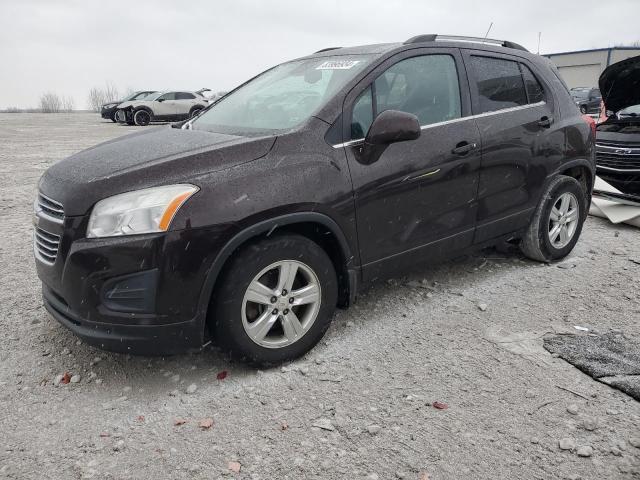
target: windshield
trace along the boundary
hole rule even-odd
[[[143,97],[138,99],[139,100],[151,101],[156,99],[160,97],[163,93],[167,93],[165,92],[153,92]]]
[[[589,90],[573,90],[572,89],[571,94],[574,99],[580,99],[587,98],[589,93]]]
[[[147,96],[151,93],[154,93],[152,92],[147,91],[143,92],[133,92],[127,96],[125,97],[123,101],[127,101],[138,100],[142,99]]]
[[[193,122],[190,128],[237,135],[256,135],[272,133],[290,129],[304,122],[330,100],[334,94],[367,65],[372,57],[361,55],[326,57],[289,62],[278,66],[266,72],[223,98]]]

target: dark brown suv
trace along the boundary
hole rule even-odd
[[[104,143],[53,165],[40,179],[34,246],[46,309],[58,320],[88,342],[111,349],[158,354],[200,347],[208,335],[238,356],[259,363],[274,363],[299,356],[314,346],[326,331],[336,306],[345,307],[354,302],[359,288],[372,280],[404,271],[419,262],[431,262],[507,240],[520,242],[526,256],[546,263],[566,256],[576,244],[587,212],[594,175],[594,123],[584,119],[549,61],[514,43],[481,39],[424,35],[400,43],[329,49],[275,67],[246,82],[194,118],[172,127],[159,127]]]

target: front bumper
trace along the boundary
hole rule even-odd
[[[36,251],[36,269],[42,284],[44,306],[54,318],[89,343],[109,350],[156,355],[177,353],[200,348],[204,343],[207,303],[202,301],[201,296],[208,271],[219,248],[217,235],[209,229],[195,229],[162,233],[95,239],[84,239],[88,217],[66,217],[61,223],[37,216],[36,228],[41,232],[48,232],[60,238],[55,259],[49,261],[38,254],[38,244],[33,244]]]
[[[54,319],[70,330],[87,343],[107,350],[145,355],[158,355],[179,353],[199,348],[202,344],[202,335],[197,322],[185,322],[180,324],[148,325],[108,324],[90,321],[80,317],[69,307],[63,299],[43,283],[42,291],[44,307]]]
[[[117,109],[117,106],[110,108],[104,108],[104,106],[101,110],[101,118],[106,119],[112,120],[114,117],[115,113]]]

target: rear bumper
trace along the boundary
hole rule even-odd
[[[124,353],[130,353],[144,355],[159,355],[180,353],[199,349],[202,344],[202,322],[193,321],[176,324],[160,325],[141,325],[107,324],[90,321],[79,316],[57,295],[44,284],[42,289],[44,306],[53,318],[70,330],[88,344],[107,350]]]

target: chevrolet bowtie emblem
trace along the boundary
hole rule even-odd
[[[615,152],[615,153],[620,154],[631,154],[632,152],[632,150],[630,149],[617,149]]]

